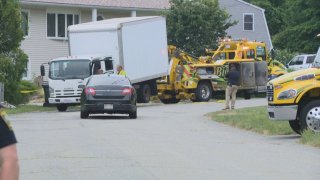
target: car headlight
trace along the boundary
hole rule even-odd
[[[54,96],[54,89],[53,88],[49,86],[49,95],[50,97]]]
[[[288,99],[292,99],[292,98],[296,97],[297,93],[297,91],[293,89],[289,89],[291,90],[287,90],[282,92],[278,95],[278,100]]]

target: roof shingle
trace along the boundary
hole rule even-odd
[[[62,4],[71,5],[94,6],[112,7],[125,8],[133,8],[154,9],[165,9],[169,8],[169,0],[20,0],[20,2],[33,3],[42,3],[55,4],[59,4],[64,5]]]

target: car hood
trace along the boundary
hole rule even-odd
[[[320,70],[317,68],[307,68],[309,69],[305,69],[296,71],[289,73],[286,74],[274,79],[269,82],[272,84],[283,84],[294,80],[294,79],[303,75],[314,74],[316,76],[320,74]]]

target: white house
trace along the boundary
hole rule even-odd
[[[22,11],[23,24],[22,25],[25,37],[20,46],[28,56],[29,60],[27,66],[27,72],[24,79],[32,79],[40,74],[40,65],[54,58],[66,56],[69,54],[68,49],[67,27],[70,25],[81,23],[118,17],[139,16],[159,15],[162,10],[170,8],[169,0],[20,0]],[[252,5],[241,0],[219,0],[221,7],[226,9],[232,15],[232,19],[236,20],[240,23],[228,29],[228,34],[235,38],[247,38],[267,42],[270,48],[272,46],[264,14],[264,10],[258,7]]]

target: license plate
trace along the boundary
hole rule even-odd
[[[113,109],[113,104],[104,104],[104,109],[111,110]]]

